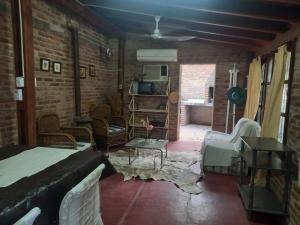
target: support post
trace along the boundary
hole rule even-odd
[[[125,45],[125,41],[123,38],[119,38],[118,53],[119,53],[118,62],[118,87],[121,97],[121,115],[124,115],[124,106],[123,108],[124,102],[124,61]]]
[[[31,0],[12,0],[12,12],[13,24],[15,47],[15,60],[16,76],[24,77],[23,101],[18,102],[17,107],[18,120],[19,132],[19,144],[31,146],[36,146],[37,142],[36,123],[36,104],[35,87],[34,64],[33,28],[32,23],[32,4]]]
[[[75,96],[75,113],[76,117],[80,117],[81,115],[81,99],[80,80],[80,74],[79,55],[79,42],[78,31],[76,28],[72,27],[70,27],[70,29],[72,36],[73,54],[74,73],[74,78]]]

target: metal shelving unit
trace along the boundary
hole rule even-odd
[[[133,81],[131,84],[129,90],[129,95],[130,99],[129,104],[129,113],[130,111],[129,120],[129,138],[132,139],[136,136],[136,132],[138,128],[141,133],[143,130],[143,125],[138,121],[137,120],[137,116],[140,115],[145,114],[145,116],[147,116],[151,117],[151,115],[161,115],[165,118],[164,122],[164,126],[155,126],[154,124],[154,130],[151,132],[155,132],[157,130],[163,130],[165,131],[165,135],[164,139],[168,140],[169,138],[169,99],[168,99],[170,91],[170,79],[166,81],[158,81],[161,83],[165,83],[166,89],[165,88],[165,93],[159,94],[153,94],[153,95],[133,93]],[[146,99],[144,98],[154,98],[153,102],[157,101],[158,98],[158,100],[162,100],[162,99],[166,101],[165,108],[161,109],[153,108],[137,108],[137,103],[139,103]]]
[[[295,152],[273,138],[251,137],[242,137],[241,162],[239,192],[245,208],[248,212],[250,218],[253,212],[263,213],[281,216],[286,216],[288,212],[288,199],[292,169],[292,154]],[[284,192],[281,201],[271,189],[270,183],[272,171],[276,171],[276,173],[283,173],[285,178]],[[267,170],[266,182],[265,186],[256,186],[254,181],[257,170]],[[250,184],[245,184],[244,174],[245,164],[251,169],[251,175]]]

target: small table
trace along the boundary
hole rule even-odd
[[[161,169],[163,166],[163,150],[165,147],[165,157],[167,157],[167,148],[168,140],[160,139],[149,139],[147,140],[143,138],[135,138],[128,143],[124,146],[130,148],[129,153],[129,164],[132,165],[130,164],[134,161],[131,161],[131,149],[132,149],[136,150],[139,155],[139,149],[147,150],[152,151],[160,151],[161,157]]]
[[[288,211],[288,198],[292,169],[292,155],[294,151],[272,138],[254,137],[246,137],[242,136],[241,163],[239,192],[245,207],[250,217],[252,212],[264,213],[282,216],[286,216]],[[270,188],[271,171],[275,171],[283,173],[285,177],[285,183],[282,200],[281,202]],[[257,170],[266,170],[267,172],[265,187],[256,186],[254,181]],[[244,184],[244,166],[246,162],[251,170],[251,177],[250,184]],[[251,150],[246,152],[246,147]]]

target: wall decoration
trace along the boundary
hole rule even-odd
[[[60,75],[61,71],[61,62],[57,62],[53,61],[52,63],[53,69],[53,73],[59,73]]]
[[[89,76],[94,77],[96,76],[95,65],[89,65]]]
[[[50,60],[49,59],[41,58],[40,61],[40,70],[43,71],[50,71]]]
[[[102,46],[100,46],[100,58],[103,59],[101,60],[105,62],[108,61],[112,54],[110,49]]]
[[[82,66],[80,66],[80,79],[86,79],[86,67]]]

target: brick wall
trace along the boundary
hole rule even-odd
[[[292,88],[292,92],[290,110],[289,119],[288,140],[287,145],[296,151],[296,159],[300,157],[300,39],[298,39],[296,50],[295,68]],[[290,198],[290,225],[298,225],[300,220],[300,187],[296,183],[298,181],[294,181],[292,186]],[[283,179],[277,179],[277,187],[282,187]]]
[[[210,101],[208,97],[209,97],[209,87],[214,87],[215,79],[215,64],[205,64],[203,65],[200,64],[196,65],[181,65],[181,83],[180,87],[181,91],[181,100],[196,99],[204,99],[204,103],[206,104]],[[184,125],[190,123],[200,124],[211,125],[212,119],[212,106],[199,106],[195,107],[187,106],[181,104],[180,119],[180,125]]]
[[[124,98],[124,111],[126,116],[128,116],[128,89],[134,74],[142,72],[142,67],[143,63],[137,62],[136,57],[136,49],[149,48],[174,48],[178,49],[178,62],[174,63],[168,63],[169,67],[169,72],[171,80],[171,91],[179,91],[179,78],[180,64],[216,64],[215,102],[215,109],[213,113],[213,130],[224,131],[227,99],[225,95],[228,87],[229,78],[229,74],[228,70],[231,68],[233,63],[237,63],[241,73],[239,80],[239,84],[242,85],[243,80],[243,76],[247,75],[249,64],[251,57],[250,53],[237,47],[229,47],[218,44],[205,42],[182,42],[178,43],[172,42],[167,42],[160,40],[149,40],[127,39],[125,47],[125,75]],[[179,105],[175,104],[170,106],[170,139],[175,141],[178,137],[178,111]],[[237,107],[237,118],[241,117],[243,113],[243,107]]]
[[[98,104],[105,101],[105,95],[117,91],[118,71],[118,66],[117,62],[118,58],[118,41],[113,39],[108,39],[100,33],[83,22],[78,18],[64,13],[55,7],[39,0],[33,0],[34,51],[35,57],[35,74],[37,81],[36,95],[37,97],[37,116],[45,113],[54,112],[58,114],[63,125],[69,125],[73,120],[75,112],[74,93],[73,49],[72,44],[71,34],[67,26],[68,21],[78,28],[79,36],[79,44],[80,66],[86,67],[87,74],[86,79],[81,79],[81,109],[82,115],[87,115],[91,104]],[[52,73],[52,67],[50,72],[45,72],[40,70],[40,58],[46,58],[52,61],[58,61],[62,63],[62,73],[58,74]],[[100,46],[109,47],[112,51],[112,57],[108,62],[104,62],[100,56]],[[96,77],[89,76],[89,65],[95,65]]]
[[[208,101],[208,87],[214,87],[215,75],[215,65],[213,64],[210,64],[206,65],[182,65],[181,70],[181,98],[182,100],[193,99],[204,99],[206,104]]]
[[[9,144],[17,144],[17,128],[16,103],[14,99],[15,80],[14,67],[14,54],[12,26],[11,11],[11,5],[9,0],[2,0],[0,3],[0,147]]]

